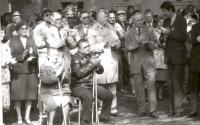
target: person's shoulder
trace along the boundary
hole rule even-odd
[[[73,29],[79,29],[80,28],[82,24],[79,24],[75,26],[74,25]]]
[[[20,37],[18,35],[17,37],[10,39],[10,44],[13,43],[17,43],[15,42],[20,40]]]
[[[200,23],[195,23],[197,24],[192,25],[192,29],[198,29],[196,28],[200,29]]]

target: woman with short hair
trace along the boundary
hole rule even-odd
[[[12,58],[16,58],[17,63],[13,64],[11,70],[11,100],[14,100],[15,104],[15,109],[16,107],[18,121],[17,122],[18,125],[22,125],[23,124],[22,120],[21,109],[21,101],[25,100],[25,123],[28,125],[32,125],[32,123],[30,120],[30,111],[32,103],[32,101],[37,99],[37,87],[36,66],[37,58],[38,58],[36,45],[33,39],[26,36],[28,30],[28,26],[24,23],[23,22],[19,22],[18,24],[17,22],[15,29],[19,35],[19,36],[16,37],[10,40],[10,47]]]

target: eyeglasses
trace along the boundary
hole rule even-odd
[[[51,14],[45,14],[46,17],[51,16]]]
[[[89,16],[85,16],[87,17],[83,17],[83,19],[89,19]]]
[[[21,30],[28,30],[28,28],[21,28]]]

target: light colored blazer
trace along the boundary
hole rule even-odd
[[[142,68],[140,67],[143,67],[143,70],[146,72],[151,72],[155,71],[156,67],[155,60],[154,56],[153,49],[157,47],[156,37],[153,31],[153,29],[152,27],[148,27],[145,25],[143,25],[141,33],[142,34],[146,35],[146,38],[150,41],[154,41],[152,42],[148,42],[148,44],[141,44],[140,38],[137,31],[136,32],[136,27],[134,26],[127,31],[125,37],[126,44],[126,48],[130,53],[131,51],[130,64],[131,74],[138,74],[140,73]],[[154,48],[151,48],[147,46],[152,45],[153,47]]]

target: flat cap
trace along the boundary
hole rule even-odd
[[[121,10],[117,11],[118,16],[120,14],[125,14],[127,13],[123,10]]]
[[[15,11],[12,15],[12,17],[17,16],[21,16],[19,12],[17,11]]]

